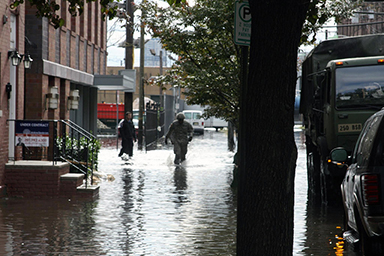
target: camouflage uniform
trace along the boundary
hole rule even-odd
[[[187,152],[187,147],[188,143],[192,140],[193,134],[193,128],[191,124],[185,121],[184,120],[185,117],[183,113],[179,113],[176,117],[177,119],[170,126],[165,138],[165,142],[167,145],[167,141],[169,137],[170,138],[173,145],[174,145],[174,149],[175,157],[174,163],[177,164],[185,160],[185,156]]]

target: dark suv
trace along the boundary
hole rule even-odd
[[[335,162],[341,165],[348,161],[349,166],[341,186],[342,199],[345,211],[345,228],[344,237],[348,242],[361,246],[354,247],[361,249],[363,255],[384,255],[384,170],[384,109],[373,115],[366,121],[357,141],[351,159],[348,160],[346,151],[342,148],[334,149],[331,153],[331,161]]]

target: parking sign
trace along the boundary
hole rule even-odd
[[[248,46],[250,45],[251,31],[251,15],[250,8],[248,2],[249,1],[236,1],[235,4],[235,23],[234,40],[235,44],[241,45]]]

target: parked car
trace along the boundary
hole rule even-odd
[[[194,133],[204,134],[204,128],[205,128],[204,124],[204,120],[202,117],[202,111],[194,110],[184,110],[183,113],[185,116],[185,120],[190,123],[193,127],[194,131]]]
[[[355,248],[361,250],[362,255],[384,255],[384,117],[384,109],[373,115],[366,121],[357,141],[351,159],[347,160],[347,152],[342,148],[336,148],[331,153],[331,161],[335,162],[341,166],[348,162],[348,166],[341,188],[342,199],[345,212],[345,227],[344,238],[350,243],[357,245]]]

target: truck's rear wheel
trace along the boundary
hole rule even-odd
[[[316,145],[315,147],[307,136],[306,144],[307,156],[307,169],[308,191],[308,197],[310,201],[312,201],[316,203],[321,202],[321,186],[320,179],[320,157],[317,150]]]
[[[321,187],[321,199],[322,203],[326,204],[335,205],[340,205],[341,201],[341,192],[340,188],[341,180],[336,177],[332,176],[331,173],[334,170],[329,168],[333,168],[331,165],[330,167],[327,161],[327,158],[323,156],[320,156],[320,165]]]
[[[320,166],[321,194],[321,202],[324,204],[332,203],[333,197],[334,192],[332,189],[333,186],[331,178],[329,172],[328,168],[328,164],[325,157],[320,157]]]

